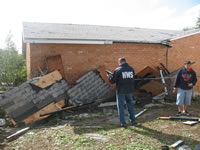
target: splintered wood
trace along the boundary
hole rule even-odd
[[[50,115],[44,116],[41,117],[40,114],[49,113],[49,112],[61,110],[64,105],[65,105],[64,100],[61,101],[57,103],[52,103],[48,105],[39,111],[30,116],[23,121],[25,124],[26,124],[39,120],[43,119],[48,117]]]
[[[57,81],[61,80],[62,78],[61,73],[60,75],[59,70],[58,72],[57,70],[53,72],[43,76],[43,77],[40,78],[38,82],[37,82],[33,84],[41,88],[45,88],[51,85]]]

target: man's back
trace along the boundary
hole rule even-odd
[[[134,69],[126,63],[123,63],[125,64],[121,64],[118,68],[116,68],[113,75],[113,79],[111,81],[112,83],[116,83],[117,92],[120,94],[129,94],[133,92],[134,88],[134,78],[135,72],[134,74]]]

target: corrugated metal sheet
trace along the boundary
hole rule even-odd
[[[70,43],[68,42],[72,41],[75,43],[82,41],[83,44],[87,44],[87,42],[83,42],[88,40],[88,45],[90,41],[95,41],[104,42],[104,44],[106,44],[108,40],[109,42],[108,43],[112,44],[112,42],[127,42],[150,43],[162,43],[163,40],[171,39],[173,37],[178,35],[182,33],[183,31],[168,30],[150,29],[139,28],[123,27],[102,26],[92,25],[88,25],[66,24],[44,23],[42,23],[23,22],[23,32],[24,42],[27,43]]]

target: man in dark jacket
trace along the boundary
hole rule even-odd
[[[181,115],[181,113],[188,115],[190,115],[187,109],[188,105],[191,105],[191,101],[193,90],[193,86],[195,86],[197,79],[195,71],[191,68],[191,63],[190,61],[186,61],[184,64],[184,66],[179,72],[176,78],[174,85],[174,89],[175,93],[177,90],[177,96],[176,105],[178,105],[178,111],[177,115]]]
[[[119,63],[119,67],[115,69],[114,73],[112,74],[108,74],[109,81],[116,84],[116,97],[117,103],[118,113],[122,127],[126,126],[126,123],[124,115],[124,101],[126,101],[127,109],[128,107],[129,121],[130,121],[132,125],[139,125],[135,120],[134,106],[133,99],[134,82],[134,78],[135,72],[134,74],[134,69],[126,63],[126,59],[124,58],[119,58],[118,63]]]

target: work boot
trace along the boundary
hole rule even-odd
[[[130,125],[135,126],[140,126],[141,124],[136,122],[136,121],[130,123],[132,124]]]
[[[126,128],[128,126],[126,124],[122,124],[121,122],[120,127]]]

